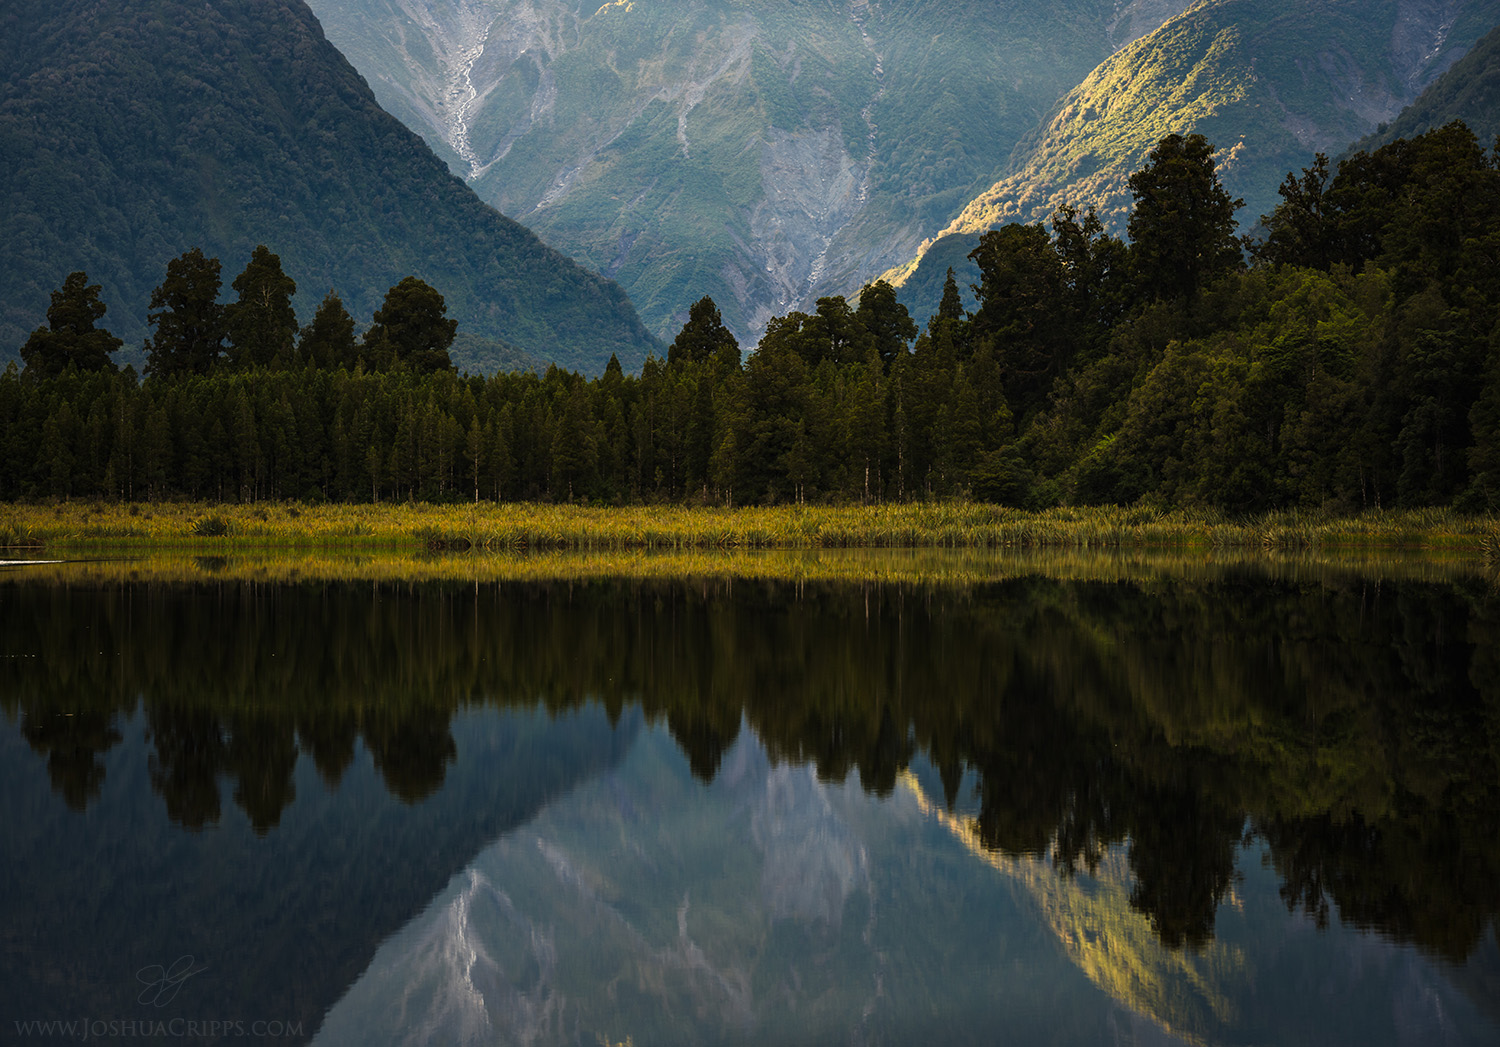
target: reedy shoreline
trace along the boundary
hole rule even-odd
[[[666,505],[606,507],[518,503],[312,505],[286,502],[237,504],[66,502],[0,506],[0,547],[12,558],[21,552],[86,553],[162,550],[215,551],[270,549],[401,550],[646,550],[911,548],[1012,549],[1157,549],[1421,552],[1500,560],[1500,516],[1463,516],[1444,509],[1368,512],[1353,516],[1288,511],[1236,518],[1210,510],[1162,510],[1141,506],[1021,510],[962,501],[855,506],[693,507]]]

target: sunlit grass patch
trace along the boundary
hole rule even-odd
[[[82,551],[134,547],[405,548],[441,551],[769,549],[911,548],[1305,550],[1340,549],[1425,550],[1494,558],[1500,533],[1496,518],[1462,516],[1446,510],[1378,511],[1347,517],[1290,511],[1236,519],[1215,511],[1163,510],[1146,506],[1066,507],[1033,512],[966,502],[925,502],[859,506],[690,507],[653,505],[605,507],[527,503],[328,505],[155,503],[141,506],[86,503],[8,507],[0,521],[0,544]]]

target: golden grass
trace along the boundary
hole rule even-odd
[[[376,549],[593,550],[912,548],[1307,550],[1364,549],[1441,552],[1500,559],[1500,517],[1461,516],[1442,509],[1367,513],[1351,517],[1289,512],[1237,519],[1209,511],[1164,511],[1143,507],[1062,508],[1032,512],[960,501],[859,506],[797,506],[720,508],[670,506],[590,507],[517,503],[332,505],[261,503],[247,505],[70,503],[0,506],[0,548],[72,552],[171,549],[215,551],[266,548]]]
[[[583,584],[603,580],[700,584],[713,587],[749,583],[892,585],[919,587],[966,587],[1036,576],[1073,581],[1141,583],[1152,579],[1206,581],[1243,571],[1299,583],[1326,584],[1355,579],[1451,583],[1478,575],[1490,579],[1494,568],[1475,558],[1436,553],[1394,554],[1373,550],[1309,552],[1264,550],[1084,549],[1075,547],[1024,549],[757,549],[471,551],[460,553],[394,549],[374,550],[227,548],[208,553],[179,548],[94,558],[65,559],[55,563],[0,570],[0,582],[40,582],[64,585],[180,583],[316,584],[354,582],[397,586],[431,582],[485,585],[503,582],[558,582]]]

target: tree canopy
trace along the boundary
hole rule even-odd
[[[195,247],[169,262],[165,278],[152,293],[148,318],[154,332],[148,347],[148,373],[163,376],[179,372],[207,373],[218,359],[226,333],[224,318],[226,309],[219,301],[221,263],[218,258],[206,258],[201,249]]]
[[[96,325],[108,309],[100,298],[101,285],[88,283],[87,273],[77,271],[68,275],[61,288],[51,293],[51,304],[47,312],[48,325],[33,332],[21,349],[22,358],[28,368],[42,374],[59,374],[70,366],[83,370],[99,370],[113,367],[111,356],[122,344],[122,340]]]
[[[225,308],[225,326],[235,364],[242,367],[261,366],[290,362],[298,332],[297,320],[291,301],[297,290],[296,283],[282,271],[279,257],[262,244],[256,247],[246,268],[232,283],[239,299]]]
[[[719,309],[711,297],[705,296],[690,307],[688,319],[668,349],[668,363],[702,362],[724,355],[733,357],[734,365],[738,366],[740,349],[737,341],[723,323]]]
[[[1096,216],[1061,207],[1048,227],[1011,225],[984,234],[975,250],[977,310],[968,316],[951,273],[940,310],[920,333],[881,284],[776,319],[743,364],[709,297],[697,301],[666,360],[650,357],[637,375],[612,361],[597,381],[563,370],[459,379],[447,356],[456,329],[437,290],[414,276],[393,285],[357,347],[354,319],[331,292],[293,348],[256,365],[230,332],[227,355],[212,332],[219,263],[194,249],[171,263],[161,289],[156,350],[147,380],[56,366],[44,353],[0,383],[0,497],[103,495],[390,497],[753,502],[968,498],[1025,506],[1104,503],[1214,506],[1234,512],[1440,505],[1480,511],[1500,506],[1500,166],[1459,124],[1347,159],[1327,178],[1321,161],[1283,185],[1283,201],[1246,268],[1226,247],[1191,291],[1161,292],[1162,252],[1107,236]],[[58,326],[77,313],[85,326],[103,313],[99,295],[80,273],[58,290]],[[1191,209],[1166,210],[1143,198],[1159,242],[1187,243],[1201,226]],[[1211,146],[1164,140],[1161,157],[1192,155],[1212,198]],[[240,295],[249,298],[258,273],[279,287],[269,251],[253,256]]]
[[[1148,156],[1147,166],[1130,177],[1128,184],[1134,200],[1128,231],[1142,293],[1149,299],[1182,300],[1193,299],[1206,284],[1241,262],[1234,213],[1244,202],[1230,198],[1219,181],[1213,157],[1216,150],[1202,134],[1173,134],[1164,137]]]
[[[456,336],[457,320],[446,317],[446,306],[443,296],[427,283],[414,276],[407,276],[389,290],[380,309],[375,311],[372,324],[364,336],[362,358],[371,369],[384,371],[400,365],[421,372],[453,369],[448,351]]]

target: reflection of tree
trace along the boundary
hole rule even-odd
[[[298,753],[291,722],[283,715],[239,714],[230,718],[229,744],[225,756],[225,770],[238,780],[233,799],[248,815],[256,832],[263,834],[279,822],[281,813],[295,798],[293,775]]]
[[[1453,962],[1462,963],[1495,920],[1494,838],[1479,841],[1444,817],[1436,825],[1420,817],[1372,827],[1359,817],[1341,821],[1323,817],[1262,823],[1256,827],[1270,845],[1277,870],[1283,878],[1282,896],[1290,909],[1306,911],[1323,926],[1334,903],[1342,920],[1411,941]]]
[[[1136,880],[1130,905],[1147,916],[1160,939],[1170,946],[1201,947],[1211,940],[1217,907],[1231,883],[1243,816],[1230,810],[1210,809],[1218,801],[1191,753],[1183,753],[1163,772],[1144,777],[1108,735],[1046,697],[1057,683],[1020,658],[1003,703],[982,733],[983,745],[970,750],[980,777],[976,829],[985,847],[1013,855],[1049,855],[1064,875],[1085,868],[1092,872],[1108,846],[1129,841],[1130,864]]]
[[[980,773],[978,831],[986,847],[1016,855],[1050,854],[1064,871],[1071,872],[1081,863],[1091,869],[1107,846],[1122,841],[1126,834],[1121,815],[1128,809],[1120,802],[1123,777],[1109,738],[1097,730],[1088,730],[1048,696],[1052,683],[1036,674],[1024,658],[1017,657],[1008,676],[1009,685],[986,715],[970,721],[973,738],[964,756]]]
[[[220,818],[220,801],[217,778],[224,765],[227,751],[220,719],[212,709],[161,705],[148,707],[147,720],[155,751],[148,761],[149,774],[154,789],[164,797],[169,817],[189,829],[200,829]]]
[[[364,724],[363,734],[376,766],[391,792],[409,804],[418,802],[437,790],[444,780],[447,765],[456,758],[456,750],[446,716],[436,717],[427,712],[418,711],[399,717],[378,714]]]
[[[1213,809],[1218,799],[1196,782],[1175,788],[1157,790],[1143,798],[1131,827],[1130,862],[1136,881],[1130,900],[1132,907],[1148,916],[1157,934],[1167,946],[1202,948],[1212,939],[1216,912],[1234,877],[1236,845],[1240,842],[1243,818],[1236,813]],[[1150,816],[1138,816],[1149,810]]]
[[[740,725],[738,717],[727,725],[705,716],[673,710],[667,714],[668,728],[673,738],[688,757],[691,770],[696,777],[705,782],[711,782],[717,773],[723,757],[738,736]]]
[[[353,761],[359,730],[358,720],[350,710],[339,708],[329,709],[311,708],[299,712],[295,718],[298,741],[302,750],[310,753],[321,777],[330,788],[336,786]]]
[[[457,753],[448,725],[471,702],[566,711],[597,699],[615,716],[630,702],[672,731],[697,776],[710,780],[747,723],[776,760],[813,761],[820,776],[885,794],[918,751],[938,768],[950,808],[966,771],[975,776],[978,836],[985,846],[1013,854],[1050,854],[1062,874],[1091,867],[1110,845],[1126,845],[1136,884],[1132,900],[1168,944],[1202,945],[1234,874],[1235,846],[1247,824],[1270,843],[1289,905],[1378,927],[1444,956],[1463,957],[1495,919],[1500,871],[1500,602],[1490,591],[1410,584],[1286,583],[1228,572],[1205,580],[1107,584],[1030,578],[969,590],[743,584],[728,589],[643,582],[563,584],[266,587],[219,579],[198,587],[139,586],[92,592],[14,585],[0,603],[0,629],[39,656],[0,664],[0,706],[16,716],[66,802],[79,809],[100,793],[104,752],[119,741],[118,718],[143,701],[151,739],[150,778],[173,820],[195,829],[219,819],[221,778],[258,832],[270,831],[294,797],[294,764],[306,752],[330,786],[353,764],[361,737],[392,794],[413,804],[437,791]],[[79,654],[74,638],[85,628],[102,656]]]
[[[61,794],[69,807],[76,811],[83,811],[90,800],[99,797],[106,770],[99,756],[121,740],[121,735],[114,725],[114,713],[101,710],[74,712],[28,710],[23,717],[21,730],[32,750],[46,756],[49,775],[54,789]]]

